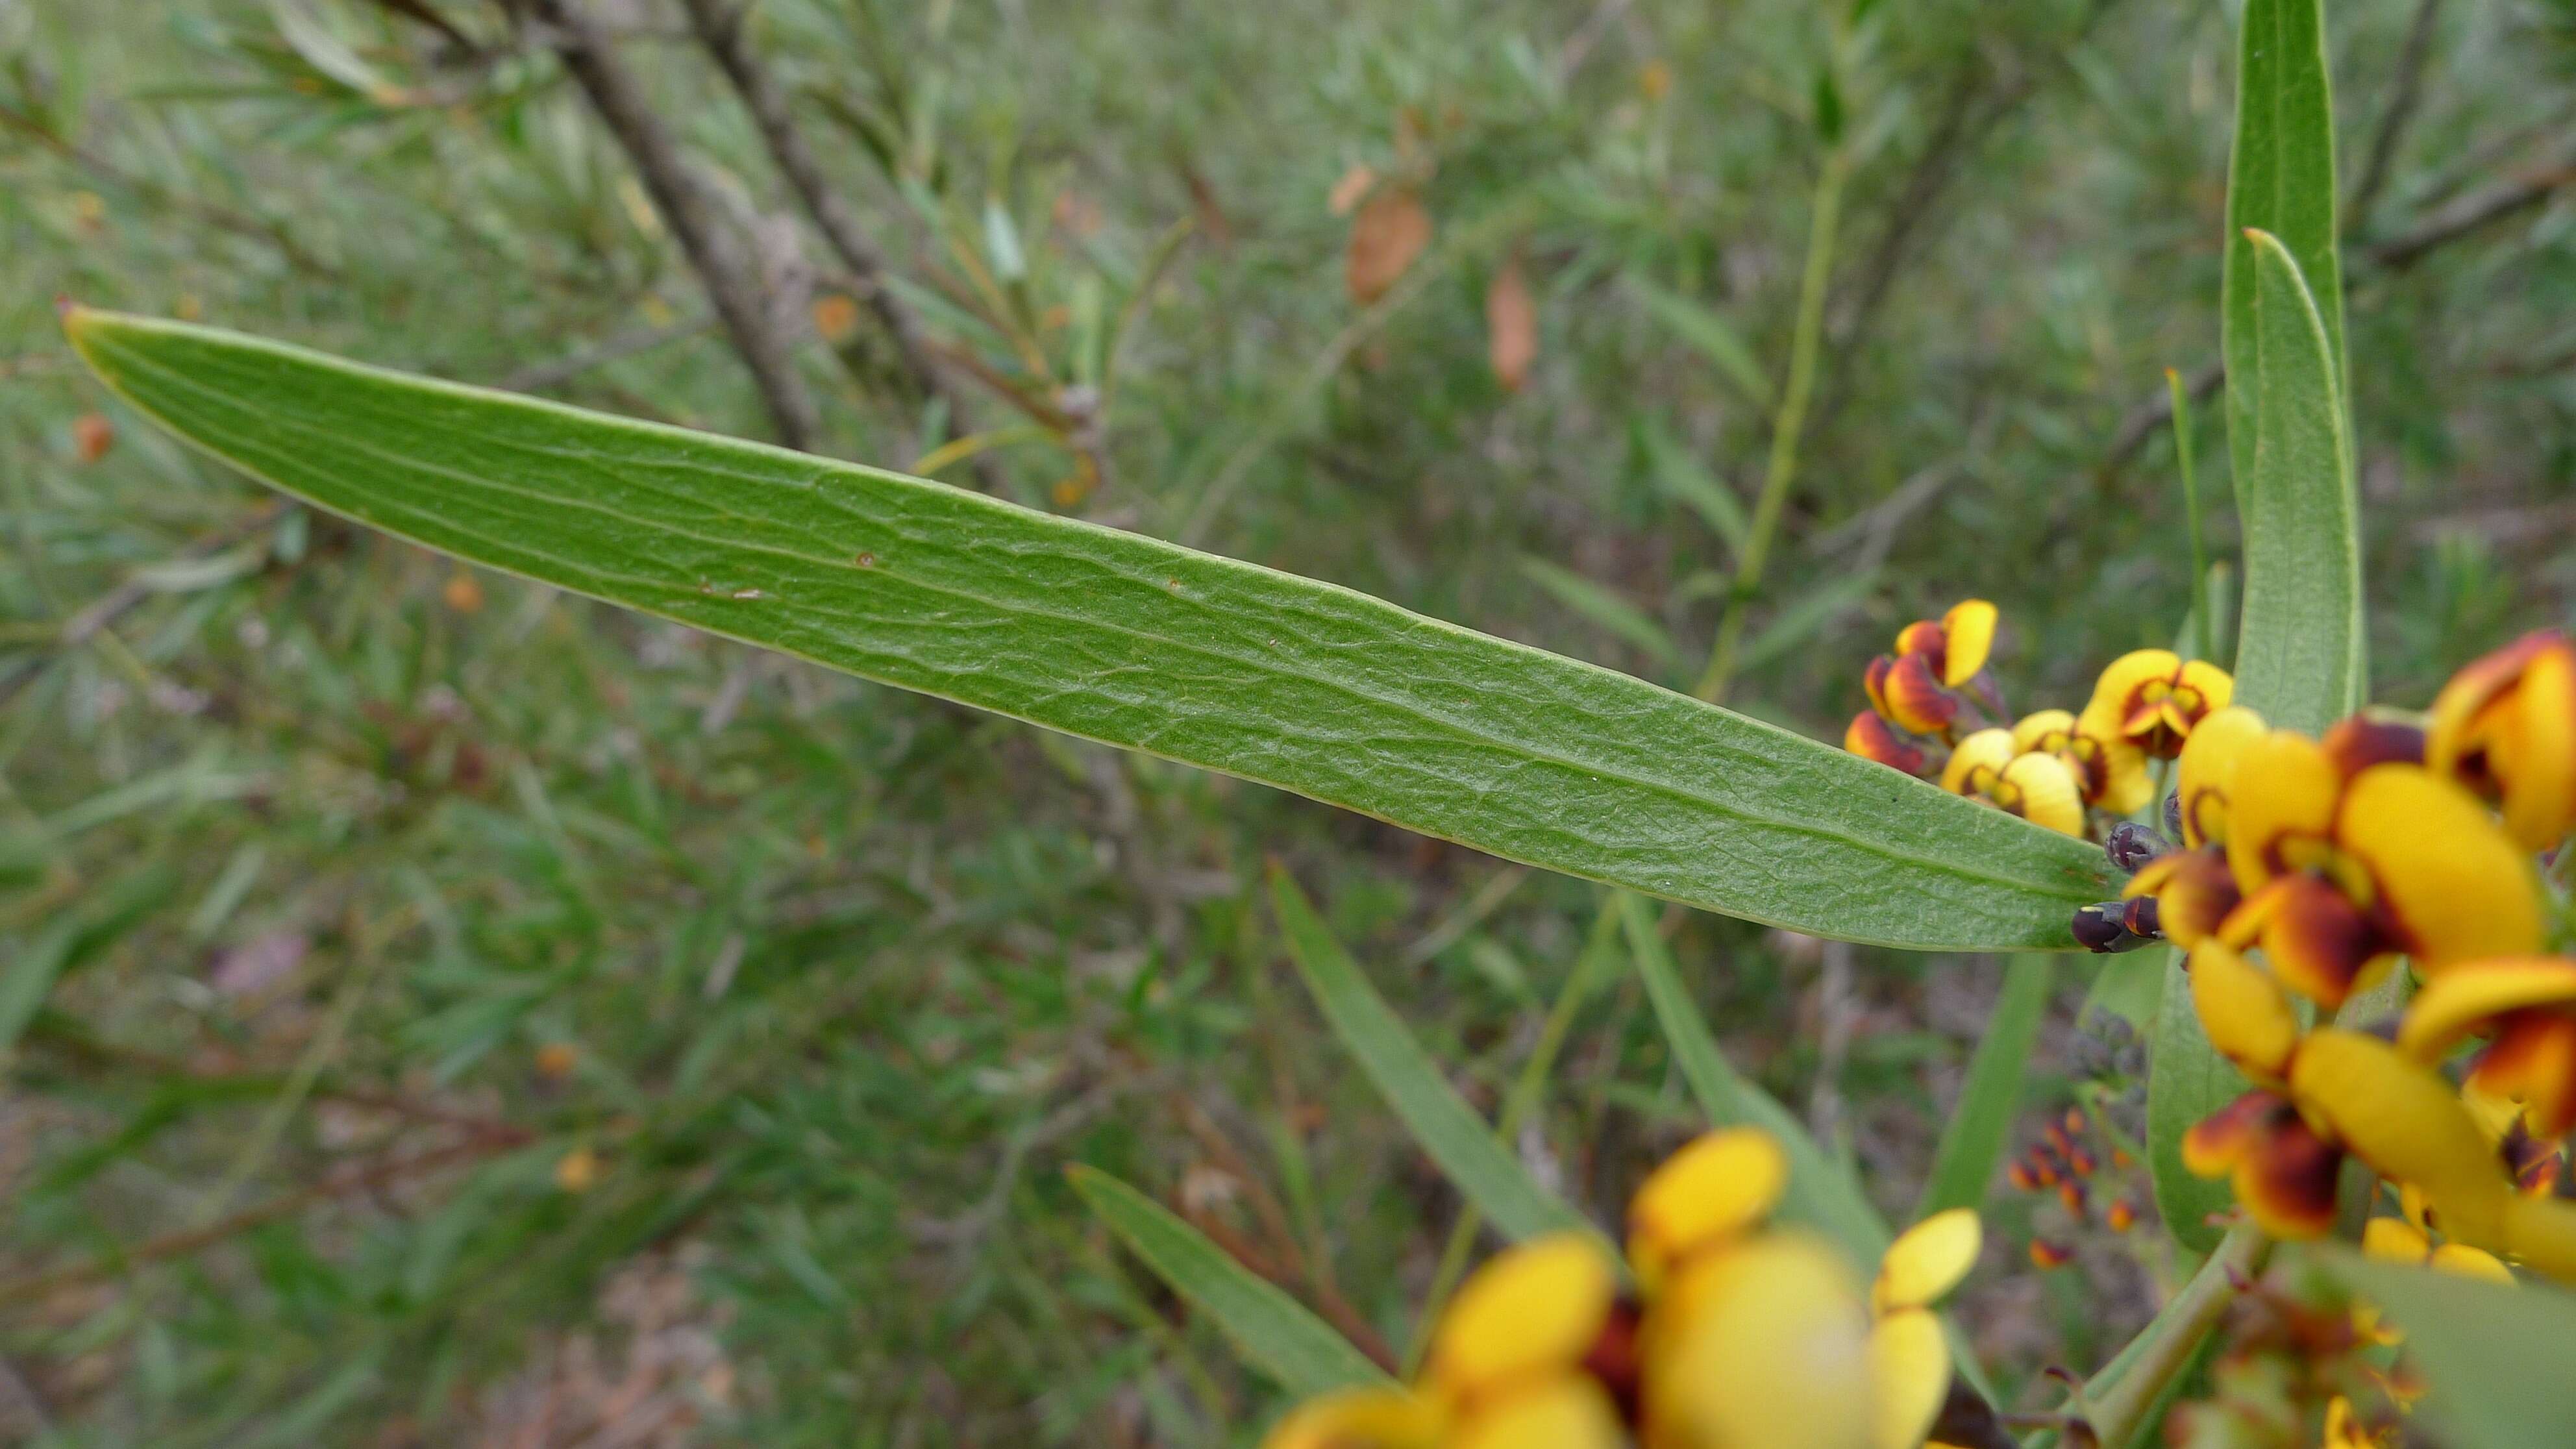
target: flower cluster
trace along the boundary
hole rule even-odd
[[[2333,1226],[2337,1174],[2349,1157],[2403,1190],[2416,1212],[2371,1230],[2381,1244],[2424,1241],[2422,1256],[2498,1255],[2560,1278],[2576,1278],[2576,1206],[2561,1199],[2565,1137],[2576,1124],[2576,959],[2564,954],[2567,907],[2534,866],[2545,852],[2563,877],[2576,821],[2576,644],[2540,633],[2467,666],[2441,693],[2428,717],[2365,709],[2314,738],[2281,728],[2205,689],[2169,723],[2179,777],[2164,814],[2168,836],[2126,826],[2109,841],[2114,861],[2134,871],[2122,899],[2079,912],[2076,935],[2098,951],[2166,939],[2187,950],[2194,1007],[2211,1041],[2256,1087],[2189,1133],[2183,1151],[2193,1171],[2230,1178],[2240,1206],[2274,1235],[2315,1237]],[[2339,1021],[2349,1001],[2406,968],[2422,985],[2390,1035]],[[2442,1069],[2471,1040],[2484,1042],[2457,1086]]]
[[[1917,621],[1898,633],[1894,652],[1873,659],[1863,679],[1872,707],[1853,718],[1843,743],[1851,751],[2066,834],[2092,838],[2150,802],[2156,793],[2148,761],[2175,757],[2200,721],[2229,706],[2233,682],[2223,670],[2159,649],[2133,651],[2106,668],[2082,712],[2048,708],[2011,721],[1987,664],[1999,617],[1992,603],[1969,599],[1936,620]]]
[[[1515,1246],[1485,1263],[1442,1311],[1420,1375],[1411,1386],[1344,1390],[1303,1404],[1271,1430],[1264,1449],[1625,1449],[1922,1449],[1951,1401],[1950,1349],[1930,1307],[1965,1275],[1981,1248],[1976,1215],[1961,1209],[1927,1218],[1891,1245],[1865,1297],[1837,1251],[1810,1235],[1765,1222],[1787,1182],[1787,1160],[1775,1140],[1752,1129],[1728,1129],[1697,1138],[1652,1174],[1631,1200],[1624,1264],[1589,1234],[1557,1234]]]
[[[2046,1270],[2062,1267],[2074,1257],[2074,1244],[2057,1232],[2081,1232],[2093,1215],[2113,1234],[2126,1234],[2139,1221],[2139,1194],[2131,1181],[2136,1159],[2113,1139],[2107,1128],[2097,1133],[2095,1121],[2080,1107],[2070,1107],[2061,1115],[2051,1114],[2044,1123],[2041,1139],[2011,1161],[2005,1170],[2008,1183],[2019,1192],[2053,1194],[2062,1212],[2063,1223],[2057,1231],[2035,1233],[2028,1248],[2032,1264]]]

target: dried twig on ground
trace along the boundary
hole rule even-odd
[[[689,167],[633,75],[624,67],[580,0],[517,0],[523,11],[541,24],[545,38],[630,159],[662,219],[691,263],[769,410],[782,442],[809,451],[820,426],[816,404],[795,372],[791,339],[775,317],[742,244],[719,221],[720,207]]]

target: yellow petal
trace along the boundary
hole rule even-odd
[[[2191,951],[2189,976],[2193,1002],[2203,1028],[2218,1051],[2256,1078],[2278,1080],[2288,1066],[2302,1030],[2295,1008],[2277,980],[2218,939],[2205,939]]]
[[[2098,804],[2113,815],[2130,815],[2148,804],[2155,796],[2155,781],[2147,766],[2147,754],[2136,745],[2116,735],[2096,737],[2103,755],[2104,785]]]
[[[2290,1068],[2290,1087],[2302,1110],[2324,1122],[2330,1132],[2381,1176],[2422,1189],[2445,1232],[2454,1239],[2486,1247],[2500,1238],[2502,1203],[2515,1194],[2497,1157],[2447,1081],[2373,1036],[2325,1027],[2306,1036]]]
[[[2465,1277],[2480,1278],[2509,1285],[2517,1282],[2508,1267],[2492,1254],[2480,1249],[2462,1244],[2446,1244],[2432,1250],[2428,1262],[2433,1268]]]
[[[2122,656],[2111,663],[2098,678],[2091,704],[2105,710],[2110,718],[2124,722],[2120,733],[2128,733],[2125,725],[2137,695],[2148,683],[2171,680],[2180,669],[2181,661],[2173,651],[2162,649],[2141,649]]]
[[[1392,1388],[1363,1388],[1338,1391],[1309,1401],[1279,1422],[1262,1441],[1262,1449],[1439,1449],[1439,1417],[1430,1404],[1412,1393]]]
[[[1974,732],[1960,740],[1943,771],[1941,783],[1943,789],[1958,794],[1981,794],[2018,754],[2011,731],[1999,726]]]
[[[2414,1265],[2424,1264],[2432,1250],[2432,1245],[2423,1231],[2403,1218],[2374,1216],[2365,1223],[2362,1241],[2363,1253],[2375,1260]]]
[[[2288,868],[2279,851],[2295,838],[2327,839],[2333,829],[2344,784],[2319,744],[2291,730],[2274,730],[2241,746],[2235,774],[2247,787],[2230,795],[2225,845],[2241,890],[2250,897],[2265,883]]]
[[[2085,809],[2078,777],[2064,759],[2054,754],[2024,754],[2009,762],[1989,794],[1992,799],[2006,810],[2039,825],[2070,836],[2083,837],[2086,826]]]
[[[1928,1306],[1955,1287],[1972,1268],[1982,1247],[1982,1227],[1974,1209],[1956,1208],[1932,1215],[1902,1233],[1884,1253],[1872,1295],[1873,1308],[1880,1312]]]
[[[2196,721],[2208,714],[2228,708],[2232,704],[2233,678],[2228,672],[2201,659],[2182,662],[2176,674],[2176,693],[2191,719]]]
[[[1908,1308],[1882,1318],[1873,1326],[1868,1345],[1869,1366],[1876,1407],[1875,1449],[1921,1449],[1947,1397],[1952,1368],[1948,1344],[1936,1315],[1920,1308]]]
[[[2036,712],[2026,716],[2013,725],[2011,734],[2017,753],[2057,749],[2076,732],[2076,716],[2062,708]]]
[[[2491,732],[2499,722],[2488,714],[2491,707],[2515,692],[2532,660],[2556,642],[2554,635],[2540,630],[2463,666],[2443,687],[2430,710],[2426,763],[2445,774],[2457,773],[2470,764],[2469,756],[2492,747]]]
[[[1565,1232],[1532,1240],[1493,1257],[1463,1285],[1440,1320],[1429,1358],[1427,1378],[1443,1396],[1455,1401],[1519,1379],[1542,1378],[1580,1362],[1595,1342],[1612,1306],[1615,1288],[1612,1265],[1588,1238]]]
[[[1776,1141],[1756,1129],[1738,1128],[1706,1133],[1677,1152],[1646,1179],[1630,1200],[1628,1253],[1641,1287],[1650,1295],[1658,1290],[1680,1260],[1757,1226],[1777,1202],[1787,1180],[1786,1158]]]
[[[2576,1003],[2576,959],[2561,957],[2512,957],[2466,961],[2431,976],[2407,1008],[2398,1039],[2400,1047],[2422,1062],[2439,1062],[2462,1037],[2478,1032],[2503,1013],[2544,1005]]]
[[[2547,850],[2564,840],[2576,825],[2576,649],[2562,639],[2534,655],[2516,692],[2509,757],[2501,763],[2504,822],[2516,839],[2532,852]]]
[[[1673,1436],[1656,1442],[1743,1449],[1870,1449],[1876,1420],[1867,1346],[1868,1326],[1863,1304],[1838,1252],[1810,1235],[1782,1230],[1759,1235],[1728,1256],[1722,1281],[1703,1297],[1688,1321],[1672,1325],[1665,1349],[1648,1362],[1649,1417]]]
[[[1989,657],[1998,622],[1998,610],[1989,601],[1971,599],[1953,606],[1945,615],[1942,623],[1946,638],[1945,683],[1954,688],[1964,684],[1983,668]]]
[[[2512,1193],[2503,1207],[2500,1238],[2490,1246],[2526,1267],[2565,1284],[2576,1284],[2576,1203],[2553,1196],[2534,1196]]]
[[[2543,939],[2539,903],[2528,856],[2463,788],[2424,767],[2392,764],[2365,769],[2348,785],[2336,833],[2338,843],[2370,868],[2419,965],[2430,973],[2459,960],[2537,953]]]
[[[1443,1449],[1622,1449],[1627,1440],[1615,1407],[1598,1381],[1581,1373],[1570,1373],[1536,1389],[1514,1393],[1467,1416]]]
[[[2186,845],[2196,847],[2226,839],[2229,802],[2240,762],[2249,747],[2269,733],[2260,714],[2241,706],[2229,706],[2203,719],[2188,738],[2179,758],[2178,786],[2182,831]]]

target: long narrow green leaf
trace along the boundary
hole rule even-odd
[[[1626,930],[1634,963],[1677,1063],[1703,1112],[1714,1125],[1756,1127],[1778,1139],[1790,1162],[1789,1181],[1779,1209],[1781,1217],[1817,1228],[1842,1247],[1859,1272],[1874,1273],[1892,1235],[1848,1172],[1827,1156],[1795,1116],[1757,1085],[1740,1076],[1726,1060],[1706,1022],[1684,988],[1669,949],[1656,928],[1653,912],[1644,900],[1630,895],[1624,901]]]
[[[1078,1163],[1065,1169],[1071,1185],[1094,1213],[1174,1291],[1209,1315],[1245,1357],[1296,1396],[1306,1397],[1345,1387],[1383,1385],[1393,1381],[1351,1343],[1282,1290],[1250,1272],[1194,1228],[1115,1177]]]
[[[2250,227],[2277,236],[2315,291],[2338,395],[2347,389],[2331,88],[2321,0],[2246,0],[2239,38],[2239,86],[2226,212],[2222,321],[2230,452],[2240,501],[2252,476],[2260,359],[2256,312],[2256,253],[2245,233]]]
[[[2190,1128],[2249,1089],[2251,1084],[2216,1052],[2198,1018],[2180,951],[2166,950],[2162,967],[2163,985],[2151,1047],[2147,1126],[2150,1179],[2157,1207],[2169,1233],[2184,1246],[2203,1253],[2215,1247],[2222,1233],[2208,1219],[2231,1208],[2233,1195],[2227,1181],[2201,1178],[2189,1172],[2182,1161],[2181,1142]],[[2157,969],[2146,961],[2134,957],[2116,960],[2104,969]]]
[[[2337,372],[2318,308],[2289,252],[2270,234],[2257,232],[2250,238],[2255,254],[2255,318],[2261,365],[2254,410],[2256,433],[2251,476],[2238,487],[2246,578],[2236,670],[2236,698],[2281,726],[2317,731],[2359,706],[2365,669],[2357,505],[2351,448]]]
[[[2534,1281],[2514,1287],[2428,1269],[2375,1261],[2345,1251],[2318,1251],[2312,1258],[2376,1304],[2405,1335],[2406,1353],[2424,1374],[2430,1415],[2450,1432],[2440,1442],[2461,1449],[2529,1449],[2576,1444],[2576,1376],[2568,1372],[2576,1341],[2576,1294]]]
[[[1669,670],[1678,668],[1679,657],[1665,629],[1653,619],[1600,584],[1546,560],[1525,557],[1520,564],[1524,574],[1573,612],[1635,647]]]
[[[1942,1137],[1915,1215],[1917,1221],[1948,1208],[1980,1208],[2010,1141],[2012,1125],[2020,1104],[2024,1074],[2051,996],[2056,962],[2052,956],[2015,957],[2008,965],[2004,985],[1970,1065],[1968,1077]]]
[[[1771,383],[1751,349],[1731,324],[1707,305],[1648,283],[1632,282],[1634,289],[1650,311],[1674,333],[1704,355],[1753,402],[1767,408],[1772,402]]]
[[[1289,952],[1331,1029],[1419,1144],[1470,1203],[1512,1239],[1524,1239],[1555,1231],[1597,1232],[1591,1224],[1538,1183],[1499,1140],[1490,1124],[1463,1100],[1332,933],[1285,870],[1273,864],[1270,874],[1272,900]]]
[[[1739,497],[1683,446],[1658,419],[1648,418],[1642,423],[1641,436],[1654,482],[1668,497],[1693,509],[1726,544],[1730,557],[1739,561],[1750,543],[1751,527],[1748,513]]]
[[[859,674],[1076,734],[1271,784],[1505,857],[1815,934],[1926,950],[2066,949],[2071,905],[2112,894],[2099,851],[1856,757],[1637,680],[1428,619],[1353,592],[865,467],[393,373],[219,330],[75,309],[67,325],[82,354],[110,386],[166,429],[276,487],[383,530],[504,570]]]

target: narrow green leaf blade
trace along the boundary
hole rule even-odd
[[[1751,528],[1748,512],[1735,493],[1681,444],[1659,420],[1647,419],[1642,427],[1642,437],[1655,483],[1668,497],[1691,508],[1726,544],[1731,558],[1741,559],[1749,543]]]
[[[2261,366],[2255,396],[2253,471],[2238,489],[2246,576],[2236,668],[2236,698],[2279,726],[2318,731],[2359,706],[2363,688],[2364,631],[2354,470],[2338,373],[2319,311],[2291,255],[2276,238],[2258,231],[2251,240],[2255,255],[2255,318]]]
[[[1649,312],[1681,339],[1700,352],[1755,403],[1768,408],[1772,400],[1771,383],[1747,342],[1719,313],[1704,304],[1648,283],[1631,283]]]
[[[2198,1018],[2180,951],[2167,950],[2162,968],[2164,981],[2151,1048],[2147,1120],[2150,1177],[2156,1204],[2171,1237],[2197,1252],[2213,1250],[2222,1234],[2208,1219],[2232,1208],[2232,1191],[2226,1180],[2203,1179],[2189,1172],[2181,1159],[2181,1141],[2190,1128],[2249,1089],[2251,1084],[2215,1050]],[[2134,957],[2137,969],[2156,969]],[[2120,969],[2125,962],[2116,959],[2107,969]]]
[[[1524,558],[1521,564],[1524,574],[1576,614],[1633,646],[1669,670],[1678,668],[1678,656],[1664,628],[1644,613],[1603,586],[1572,571],[1540,558]]]
[[[2009,1143],[2014,1119],[2021,1103],[2023,1077],[2053,990],[2056,962],[2054,957],[2034,955],[2010,960],[2004,985],[1972,1060],[1967,1079],[1937,1149],[1934,1162],[1914,1216],[1916,1221],[1952,1208],[1980,1208]]]
[[[1307,1397],[1346,1387],[1388,1385],[1393,1380],[1341,1335],[1275,1285],[1256,1276],[1187,1223],[1115,1177],[1078,1163],[1065,1169],[1071,1186],[1097,1216],[1174,1291],[1210,1316],[1244,1356],[1296,1396]]]
[[[67,916],[48,927],[0,969],[0,1057],[5,1057],[40,1009],[71,958],[80,936],[80,922]]]
[[[2240,501],[2253,471],[2257,382],[2261,369],[2255,319],[2256,254],[2245,230],[2258,229],[2278,237],[2315,291],[2338,394],[2345,392],[2348,375],[2345,353],[2331,88],[2321,0],[2246,0],[2240,28],[2238,104],[2226,212],[2222,321],[2230,452]]]
[[[2568,1372],[2571,1348],[2576,1348],[2576,1294],[2532,1279],[2514,1287],[2418,1267],[2375,1261],[2344,1251],[2318,1251],[2313,1258],[2380,1307],[2405,1335],[2405,1353],[2423,1372],[2432,1417],[2450,1432],[2441,1442],[2463,1449],[2519,1449],[2576,1444],[2576,1376]]]
[[[1631,678],[1435,621],[1342,589],[870,468],[393,373],[215,329],[75,309],[68,330],[98,375],[162,427],[272,485],[374,527],[490,566],[858,674],[1075,734],[1270,784],[1505,857],[1812,934],[1918,949],[1995,950],[2070,948],[2070,906],[2114,894],[2100,851],[1846,753]]]
[[[1516,1241],[1555,1231],[1598,1232],[1590,1223],[1539,1184],[1495,1134],[1490,1124],[1463,1100],[1332,933],[1285,870],[1274,864],[1269,875],[1274,906],[1291,957],[1332,1030],[1417,1142],[1472,1205]]]
[[[1657,931],[1653,911],[1643,899],[1629,895],[1623,899],[1625,928],[1635,966],[1672,1052],[1696,1100],[1713,1125],[1756,1127],[1778,1139],[1790,1162],[1790,1178],[1779,1209],[1780,1216],[1818,1229],[1842,1247],[1859,1272],[1874,1274],[1892,1235],[1848,1172],[1824,1153],[1802,1123],[1774,1098],[1733,1070],[1681,981],[1669,948]]]

